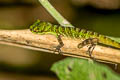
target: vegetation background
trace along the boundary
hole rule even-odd
[[[120,37],[120,0],[49,0],[52,5],[69,21],[76,27],[88,29],[105,35],[117,37]],[[18,79],[27,80],[54,80],[58,79],[56,77],[50,70],[51,65],[55,62],[60,60],[64,58],[64,56],[35,51],[30,50],[11,46],[4,45],[0,45],[0,80],[20,80]],[[45,21],[50,21],[51,23],[58,24],[50,14],[42,7],[38,1],[39,0],[0,0],[0,29],[14,29],[28,29],[30,25],[31,24],[37,19],[39,19]],[[118,65],[118,69],[113,71],[120,73],[120,69]],[[114,69],[114,65],[108,64],[106,65],[111,66],[112,69]]]

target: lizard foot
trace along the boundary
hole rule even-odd
[[[98,39],[96,38],[89,38],[83,41],[83,42],[78,44],[78,47],[79,49],[87,45],[91,45],[87,48],[89,49],[85,52],[92,58],[93,58],[92,55],[92,53],[94,49],[98,42]]]
[[[62,54],[61,49],[64,45],[64,42],[63,44],[60,34],[59,36],[58,34],[57,39],[59,43],[59,44],[56,48],[54,52],[54,53],[57,52],[60,54]]]

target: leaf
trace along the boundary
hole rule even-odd
[[[52,71],[56,73],[56,74],[59,78],[61,80],[120,80],[120,78],[117,74],[113,73],[113,71],[106,66],[105,65],[101,65],[95,62],[91,61],[83,60],[84,59],[72,58],[67,58],[54,64],[53,65],[51,69]]]
[[[110,38],[111,38],[111,39],[116,41],[116,42],[120,43],[120,38],[116,37],[106,36]]]

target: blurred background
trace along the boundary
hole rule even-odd
[[[120,0],[49,0],[52,5],[69,21],[75,26],[80,28],[84,28],[90,30],[109,36],[120,37]],[[66,57],[59,55],[51,54],[42,52],[25,49],[6,45],[1,45],[0,43],[0,80],[58,80],[55,75],[55,74],[50,71],[50,68],[52,64]],[[39,0],[0,0],[0,29],[10,29],[8,30],[15,29],[28,29],[31,24],[38,19],[45,21],[50,21],[51,23],[58,24],[54,19],[41,5],[38,1]],[[114,65],[113,65],[107,64],[113,67],[111,68],[116,72],[120,73],[120,70],[119,65],[117,70],[114,70]]]

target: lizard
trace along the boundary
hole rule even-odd
[[[30,31],[37,34],[51,34],[56,36],[59,43],[60,44],[56,47],[55,52],[58,51],[58,53],[62,54],[61,53],[61,49],[64,45],[64,44],[61,38],[61,34],[63,36],[75,38],[79,39],[83,39],[83,41],[76,46],[79,48],[79,49],[85,47],[83,46],[89,45],[88,50],[86,52],[91,58],[91,55],[94,49],[97,44],[98,43],[111,46],[116,48],[120,49],[120,43],[117,42],[104,35],[96,33],[96,32],[91,31],[83,29],[72,27],[65,27],[57,25],[52,24],[48,22],[37,20],[35,23],[30,26]]]

